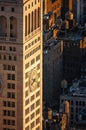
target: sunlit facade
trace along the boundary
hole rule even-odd
[[[40,0],[0,0],[0,130],[42,130],[42,1]]]

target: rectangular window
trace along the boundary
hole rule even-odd
[[[31,97],[31,101],[33,101],[35,97],[34,96],[33,94]]]
[[[12,80],[15,80],[15,74],[12,74]]]
[[[36,111],[36,115],[38,115],[40,113],[40,109],[37,109]]]
[[[34,113],[32,113],[31,116],[31,121],[34,117]]]
[[[40,122],[40,118],[38,117],[36,120],[36,125]]]
[[[36,102],[36,107],[40,105],[40,100],[39,100],[37,101]]]
[[[2,50],[2,46],[0,46],[0,50]]]
[[[28,116],[25,120],[25,123],[28,123],[29,122],[29,118]],[[28,130],[29,130],[29,129],[28,128]]]
[[[36,58],[36,62],[37,61],[40,59],[40,55],[39,54]]]
[[[35,123],[33,121],[31,124],[31,130],[35,125]]]
[[[6,106],[6,101],[3,101],[3,106]]]
[[[29,100],[28,98],[25,102],[25,105],[28,105],[29,104]]]
[[[4,7],[1,7],[1,11],[4,11]]]
[[[25,111],[25,115],[27,115],[29,113],[29,109],[28,107]]]
[[[12,69],[14,72],[15,70],[15,66],[13,64]]]
[[[11,8],[11,12],[15,12],[15,9],[13,8]]]
[[[11,66],[9,64],[8,66],[8,70],[11,70]]]
[[[35,104],[32,104],[31,107],[31,111],[35,108]]]

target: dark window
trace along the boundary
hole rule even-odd
[[[6,101],[3,101],[3,106],[6,106]]]
[[[6,120],[4,118],[3,120],[3,124],[6,124]]]
[[[6,46],[3,46],[3,50],[6,50]]]
[[[9,56],[9,60],[12,60],[12,58],[13,57]]]
[[[7,98],[11,98],[11,93],[9,91],[7,94]]]
[[[15,9],[13,8],[10,9],[12,10],[10,11],[15,12]]]
[[[15,84],[12,84],[12,89],[15,89]]]
[[[4,11],[4,7],[1,7],[1,11]]]
[[[11,74],[8,74],[7,77],[8,80],[11,80]]]
[[[11,83],[8,83],[7,86],[8,89],[11,89]]]
[[[8,70],[11,70],[11,66],[9,64],[8,66]]]
[[[0,50],[2,50],[2,46],[0,46]]]
[[[6,59],[6,55],[5,54],[3,58],[4,58],[5,61]]]
[[[10,24],[10,29],[13,30],[13,24]]]
[[[12,102],[12,107],[15,107],[15,102]]]
[[[15,80],[15,74],[12,74],[12,80]]]
[[[15,93],[12,93],[12,98],[15,98]]]
[[[12,66],[12,70],[15,71],[15,66]]]
[[[6,110],[3,110],[3,115],[6,116]]]

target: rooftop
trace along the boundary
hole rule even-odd
[[[86,29],[85,31],[84,27],[78,26],[79,27],[75,27],[74,29],[68,31],[66,30],[61,30],[58,36],[60,40],[61,39],[68,40],[73,40],[73,41],[77,40],[75,41],[80,40],[85,36],[86,36]]]
[[[78,80],[74,81],[72,86],[70,86],[69,93],[69,94],[73,96],[86,97],[86,80],[79,80],[77,81]]]

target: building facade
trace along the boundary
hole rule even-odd
[[[73,10],[75,17],[75,18],[77,22],[77,23],[82,24],[86,23],[86,0],[73,0]]]
[[[59,96],[61,92],[61,82],[63,77],[62,73],[63,74],[62,72],[63,68],[62,69],[63,55],[63,42],[58,40],[53,41],[55,40],[53,40],[48,46],[46,42],[46,44],[44,48],[43,57],[44,57],[43,62],[43,95],[44,95],[43,97],[45,102],[53,104],[54,103],[56,103],[59,98]]]
[[[43,13],[46,14],[49,12],[52,12],[55,19],[55,21],[57,17],[58,18],[61,14],[61,0],[56,1],[58,0],[43,0]]]
[[[0,31],[0,43],[0,130],[42,130],[42,1],[36,0],[5,0],[0,0]]]
[[[60,106],[62,109],[62,103],[66,100],[69,102],[70,106],[70,126],[77,128],[80,128],[80,123],[85,124],[86,124],[85,121],[86,123],[86,118],[82,119],[81,120],[80,115],[82,115],[82,112],[86,110],[86,81],[82,80],[78,80],[80,81],[74,81],[72,86],[70,86],[70,88],[67,94],[64,94],[60,96]],[[85,129],[86,127],[84,127],[84,124],[83,126]]]
[[[65,15],[68,11],[72,11],[73,4],[73,0],[62,0],[62,4],[61,17],[64,21],[65,17]]]

